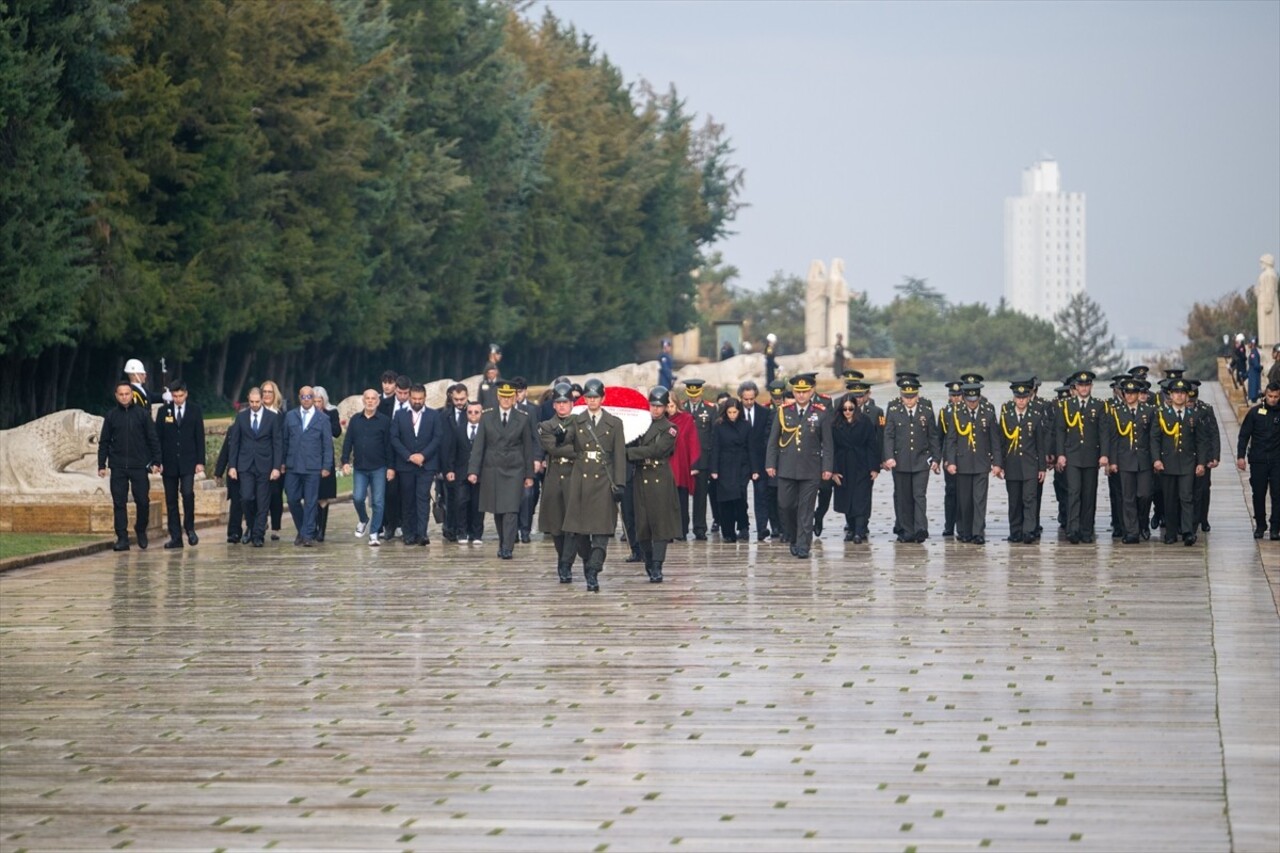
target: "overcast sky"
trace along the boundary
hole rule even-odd
[[[527,14],[550,10],[592,37],[631,83],[643,78],[662,88],[673,82],[691,110],[725,124],[747,178],[735,235],[717,246],[743,274],[738,284],[759,289],[776,270],[805,276],[811,260],[843,257],[851,290],[866,290],[874,304],[888,303],[903,275],[925,277],[953,301],[997,303],[1003,293],[1003,199],[1020,193],[1020,171],[1047,153],[1060,161],[1064,190],[1087,194],[1087,291],[1106,309],[1113,332],[1167,346],[1178,345],[1189,307],[1256,282],[1260,254],[1280,254],[1280,2],[922,2],[878,3],[729,0],[545,0]]]

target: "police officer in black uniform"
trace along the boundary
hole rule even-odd
[[[1261,539],[1269,527],[1271,541],[1280,540],[1280,383],[1272,382],[1266,387],[1262,401],[1249,409],[1241,423],[1238,438],[1236,465],[1239,471],[1245,471],[1247,459],[1252,496],[1255,524],[1254,539]],[[1267,525],[1266,500],[1269,491],[1271,502],[1270,521]]]

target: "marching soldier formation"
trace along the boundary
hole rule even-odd
[[[946,477],[942,535],[968,545],[986,544],[990,478],[1003,479],[1008,500],[1008,542],[1029,546],[1041,541],[1044,486],[1052,481],[1061,529],[1069,545],[1095,543],[1099,471],[1105,473],[1112,506],[1111,535],[1125,545],[1137,545],[1162,529],[1162,542],[1194,546],[1208,525],[1212,470],[1220,464],[1220,439],[1214,409],[1198,399],[1198,383],[1174,367],[1153,388],[1144,365],[1113,377],[1108,400],[1093,396],[1094,372],[1077,370],[1046,400],[1035,377],[1009,383],[1012,398],[996,409],[984,396],[984,377],[969,372],[946,384],[949,399],[938,411],[921,393],[920,377],[908,371],[897,375],[898,395],[881,410],[859,371],[843,370],[846,393],[833,398],[818,394],[814,372],[769,381],[767,402],[750,381],[713,404],[704,399],[705,381],[687,378],[682,401],[663,383],[647,393],[651,420],[642,434],[627,443],[622,420],[604,407],[606,388],[598,378],[578,386],[559,378],[538,405],[525,401],[525,381],[502,379],[491,360],[474,397],[461,382],[451,386],[443,409],[427,409],[425,387],[389,370],[363,396],[363,410],[348,423],[341,454],[342,472],[355,473],[356,535],[375,546],[401,539],[407,545],[427,546],[433,486],[446,542],[478,545],[486,513],[496,522],[499,559],[510,560],[533,524],[555,544],[557,580],[572,585],[578,561],[588,590],[596,593],[623,502],[628,543],[651,583],[663,583],[668,543],[720,532],[724,542],[751,542],[747,501],[753,502],[758,542],[782,541],[799,560],[809,557],[831,504],[846,518],[844,540],[858,546],[870,540],[871,493],[879,473],[891,474],[895,540],[904,545],[923,543],[931,536],[926,500],[932,476]],[[228,434],[215,470],[225,475],[233,507],[227,542],[264,546],[272,486],[285,477],[299,545],[323,542],[323,520],[317,526],[316,483],[333,472],[331,416],[315,417],[311,387],[299,390],[299,406],[282,415],[256,386]],[[205,466],[201,413],[179,381],[152,422],[146,411],[145,373],[136,370],[116,388],[117,408],[107,417],[99,445],[100,473],[111,472],[118,550],[129,548],[126,501],[131,488],[137,502],[136,543],[146,548],[147,470],[164,471],[171,549],[198,542],[192,518],[191,478]],[[1280,383],[1272,383],[1241,424],[1235,465],[1250,474],[1256,538],[1280,539]]]

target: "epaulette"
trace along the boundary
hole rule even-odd
[[[821,411],[826,411],[826,405],[820,402],[814,402],[813,407]]]

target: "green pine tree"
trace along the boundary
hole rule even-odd
[[[1054,323],[1059,338],[1065,346],[1065,353],[1071,360],[1071,370],[1091,370],[1103,377],[1124,369],[1122,352],[1118,349],[1115,337],[1110,334],[1108,324],[1100,305],[1082,291],[1075,294],[1068,303],[1055,317]]]

